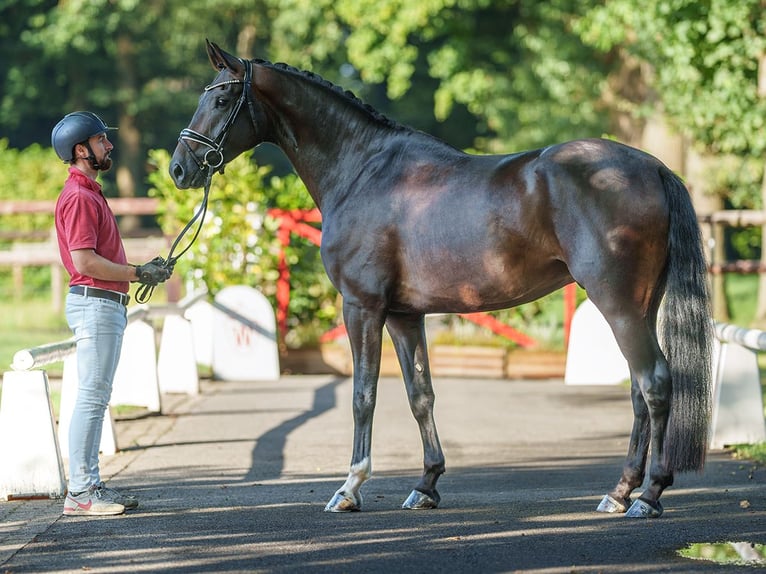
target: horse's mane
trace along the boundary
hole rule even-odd
[[[374,108],[357,97],[353,92],[336,85],[313,72],[302,70],[281,62],[277,63],[273,63],[269,61],[260,59],[254,59],[253,63],[269,67],[301,76],[307,80],[333,92],[339,95],[358,108],[364,111],[373,119],[388,127],[396,129],[406,129],[404,126],[389,118]]]

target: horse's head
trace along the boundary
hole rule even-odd
[[[189,126],[180,133],[179,141],[170,163],[170,174],[179,189],[202,186],[208,173],[223,171],[225,164],[262,141],[266,130],[266,116],[260,103],[252,96],[252,63],[229,54],[213,43],[207,42],[208,58],[218,74],[211,84],[206,86]]]

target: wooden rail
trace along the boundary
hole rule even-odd
[[[115,215],[155,215],[159,207],[159,200],[156,198],[107,198],[107,202]],[[56,200],[0,200],[0,216],[10,215],[31,214],[41,214],[48,213],[52,215],[54,211]]]
[[[734,227],[738,227],[759,226],[766,225],[766,212],[759,210],[725,210],[710,214],[697,216],[700,223],[715,224],[722,224]]]
[[[64,272],[60,260],[54,230],[37,230],[22,232],[13,230],[0,232],[0,238],[12,241],[11,247],[0,250],[0,267],[12,267],[14,291],[21,298],[24,282],[23,271],[24,267],[51,266],[51,288],[54,311],[60,311],[62,307],[62,294],[64,290]],[[144,230],[136,237],[131,234],[122,236],[128,260],[132,262],[143,262],[163,253],[169,248],[169,240],[156,231],[152,234]],[[156,215],[160,204],[157,198],[106,198],[114,215]],[[0,216],[47,214],[53,216],[56,200],[0,200]]]

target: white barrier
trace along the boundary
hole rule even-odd
[[[617,344],[612,331],[605,318],[590,300],[586,299],[577,309],[573,316],[571,325],[565,372],[565,385],[614,385],[630,379],[630,372],[626,361]]]
[[[192,395],[199,395],[199,378],[194,349],[194,342],[191,322],[179,315],[167,315],[164,321],[157,370],[160,388],[163,393],[184,393]]]
[[[0,497],[7,500],[14,498],[44,497],[59,498],[65,496],[66,486],[63,464],[56,438],[55,427],[50,399],[47,375],[44,371],[10,371],[4,373],[2,399],[0,403],[0,479]]]
[[[267,298],[257,290],[247,286],[233,286],[224,288],[217,294],[213,303],[215,310],[213,318],[213,343],[212,368],[214,377],[221,380],[242,380],[251,381],[279,379],[280,373],[276,331],[276,321],[273,309]]]
[[[188,306],[184,313],[184,317],[191,322],[194,348],[194,353],[197,364],[207,367],[212,367],[213,339],[213,318],[215,311],[213,306],[207,300],[199,300]]]
[[[754,329],[745,329],[732,325],[717,323],[716,334],[720,343],[716,345],[716,360],[714,364],[713,414],[711,424],[710,448],[722,448],[728,445],[741,444],[752,444],[766,441],[766,426],[756,351],[766,351],[766,332]]]
[[[129,322],[125,330],[120,358],[115,375],[111,397],[110,404],[115,405],[128,405],[145,407],[148,411],[157,413],[161,412],[161,397],[158,379],[157,360],[157,355],[155,343],[155,329],[143,319]]]
[[[766,441],[766,426],[756,351],[766,351],[766,332],[754,329],[746,329],[728,324],[716,323],[715,327],[717,339],[713,355],[712,371],[713,381],[712,412],[709,448],[720,448],[736,444],[752,444]],[[565,378],[565,384],[617,384],[629,378],[628,366],[617,345],[612,332],[606,321],[593,304],[587,299],[576,311],[573,318],[568,351]]]

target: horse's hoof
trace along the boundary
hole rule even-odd
[[[631,503],[629,498],[625,499],[625,503],[613,498],[608,494],[604,496],[597,508],[597,512],[610,513],[625,513]]]
[[[432,509],[437,508],[440,501],[440,497],[436,491],[434,491],[435,497],[430,496],[417,490],[413,490],[401,507],[404,509]]]
[[[626,517],[633,518],[657,518],[661,516],[664,510],[659,500],[651,504],[648,502],[639,498],[631,506],[625,515]]]
[[[360,511],[362,503],[361,496],[356,497],[341,490],[335,493],[333,497],[328,503],[325,508],[325,512],[335,512],[339,513],[344,512],[349,512]]]

